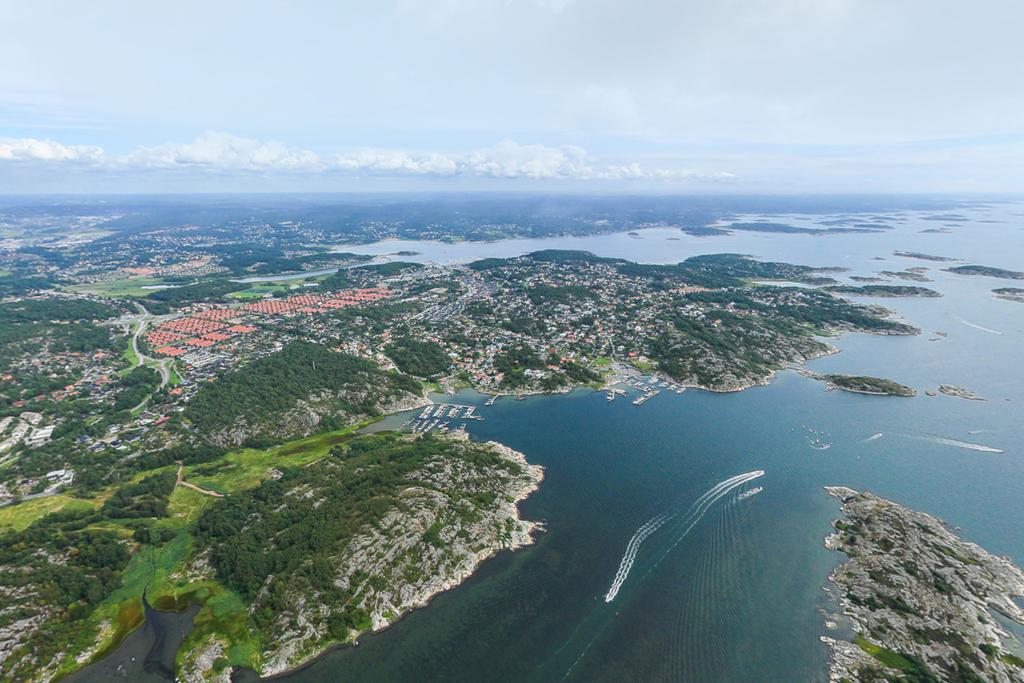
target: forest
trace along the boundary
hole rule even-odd
[[[341,412],[351,417],[378,414],[382,403],[406,395],[420,393],[420,383],[406,375],[384,372],[368,361],[346,354],[332,351],[323,345],[296,340],[280,351],[255,361],[223,376],[215,382],[204,385],[188,404],[183,414],[202,437],[209,437],[214,431],[235,427],[243,417],[253,433],[272,432],[284,438],[289,426],[279,423],[283,414],[314,394],[329,392],[330,412]]]
[[[402,372],[419,377],[427,378],[442,373],[451,366],[451,360],[440,346],[434,342],[418,340],[409,336],[404,336],[397,339],[384,348],[384,352]]]

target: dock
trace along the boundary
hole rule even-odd
[[[419,414],[413,417],[403,425],[401,429],[406,429],[414,433],[424,433],[432,431],[445,432],[451,430],[453,421],[460,423],[457,429],[464,430],[468,420],[484,420],[483,416],[476,414],[476,406],[460,404],[434,403],[427,407]]]

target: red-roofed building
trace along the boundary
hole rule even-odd
[[[166,346],[159,348],[155,349],[155,353],[166,356],[173,357],[180,356],[188,351],[179,347],[171,346]]]

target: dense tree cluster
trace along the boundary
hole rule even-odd
[[[366,613],[356,606],[352,592],[336,587],[337,560],[351,538],[362,529],[375,524],[402,502],[402,491],[410,487],[434,487],[414,476],[430,462],[445,458],[481,472],[496,470],[518,474],[518,467],[484,446],[467,444],[426,435],[414,439],[390,433],[356,438],[335,449],[333,455],[308,466],[285,470],[280,480],[266,480],[258,488],[221,500],[202,514],[195,527],[196,542],[208,550],[217,578],[254,605],[252,615],[257,625],[264,628],[290,607],[297,595],[317,595],[318,602],[330,608],[333,616],[326,622],[334,638],[343,638],[349,628],[367,628]],[[495,504],[493,492],[483,491],[466,499],[466,507]],[[309,492],[316,504],[305,496],[294,495],[295,490]],[[445,495],[458,497],[472,492],[447,491]]]
[[[377,414],[381,403],[405,394],[419,393],[421,387],[417,381],[405,375],[384,372],[371,362],[347,354],[335,352],[322,345],[306,342],[293,342],[278,352],[252,362],[204,386],[187,405],[184,415],[203,435],[236,425],[242,417],[260,433],[259,426],[274,425],[273,432],[282,437],[280,424],[274,424],[283,413],[295,407],[298,401],[308,399],[314,394],[328,393],[333,410],[352,416]]]
[[[384,352],[402,372],[421,377],[430,377],[446,371],[451,365],[451,360],[440,346],[433,342],[418,340],[409,336],[403,336],[385,347]]]

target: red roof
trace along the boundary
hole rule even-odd
[[[169,346],[159,348],[155,349],[155,353],[167,356],[173,357],[181,355],[188,351],[179,347]]]

